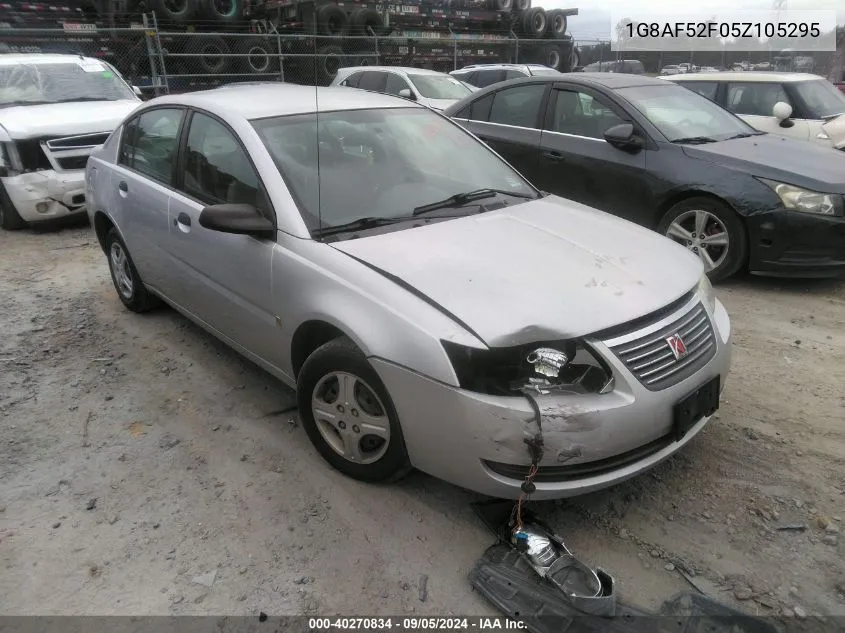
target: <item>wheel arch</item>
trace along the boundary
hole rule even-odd
[[[322,319],[310,319],[300,324],[295,331],[291,340],[290,357],[291,367],[294,379],[298,378],[301,369],[307,358],[319,347],[332,340],[342,337],[348,337],[360,349],[359,343],[339,326]]]
[[[114,222],[104,211],[96,211],[93,220],[93,227],[99,244],[104,253],[106,248],[105,242],[106,236],[111,228],[117,228]]]

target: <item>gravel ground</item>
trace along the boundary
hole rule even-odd
[[[0,594],[1,614],[330,614],[496,614],[469,586],[465,575],[492,539],[469,508],[477,496],[418,473],[390,487],[359,484],[330,470],[311,447],[293,412],[281,413],[294,402],[289,390],[169,309],[138,316],[123,309],[111,285],[105,259],[87,225],[46,232],[0,233]],[[791,282],[750,278],[719,287],[735,328],[734,366],[719,415],[682,453],[649,474],[614,489],[565,502],[531,504],[561,532],[582,560],[613,572],[623,599],[651,609],[694,582],[699,589],[753,613],[787,617],[845,612],[845,534],[838,533],[845,514],[845,389],[845,284],[841,282]],[[428,576],[425,596],[417,588],[422,576]]]

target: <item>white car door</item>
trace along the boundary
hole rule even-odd
[[[795,108],[782,84],[774,82],[750,82],[731,82],[727,84],[726,103],[727,109],[736,114],[756,129],[773,134],[805,141],[810,140],[810,127],[806,120],[796,119],[790,119],[792,126],[782,128],[773,112],[774,105],[779,102],[784,102]]]

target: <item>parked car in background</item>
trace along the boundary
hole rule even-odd
[[[638,60],[619,60],[617,61],[608,61],[596,62],[588,65],[583,68],[583,72],[606,72],[617,73],[640,74],[645,74],[645,69],[643,63]]]
[[[680,74],[686,72],[686,71],[682,69],[677,65],[668,65],[662,67],[659,72],[659,75],[673,75]]]
[[[845,190],[845,153],[761,132],[717,104],[671,81],[641,76],[600,73],[571,73],[561,78],[534,78],[515,80],[478,91],[445,111],[487,143],[541,189],[620,216],[656,230],[692,250],[700,258],[712,279],[723,279],[744,268],[757,273],[800,276],[833,275],[845,271],[845,221],[843,205]]]
[[[474,86],[481,88],[515,78],[534,76],[561,76],[563,73],[543,65],[535,64],[479,64],[469,66],[450,72],[450,75]]]
[[[742,118],[756,129],[804,141],[811,141],[827,147],[845,149],[845,96],[824,78],[812,74],[794,73],[733,73],[727,72],[706,75],[694,74],[676,75],[666,79],[686,87],[712,100]]]
[[[699,67],[698,73],[714,73],[721,72],[717,68],[710,66]]]
[[[394,480],[413,467],[486,495],[517,499],[533,460],[525,435],[545,432],[532,499],[564,497],[607,487],[649,469],[686,445],[716,411],[730,366],[731,322],[704,274],[700,261],[672,242],[631,223],[537,190],[485,145],[449,119],[410,101],[360,90],[317,88],[287,84],[198,92],[153,99],[131,116],[88,162],[89,216],[107,260],[118,297],[128,309],[141,313],[162,299],[296,390],[302,424],[320,455],[341,473],[365,481]],[[552,432],[561,412],[566,412],[566,433]]]
[[[363,66],[359,67],[346,67],[339,69],[336,77],[330,85],[356,88],[393,95],[409,99],[437,110],[442,110],[456,101],[463,98],[473,91],[463,82],[447,74],[431,70],[406,67],[374,66]]]
[[[127,114],[141,103],[136,89],[126,83],[114,68],[101,60],[73,55],[41,54],[0,54],[0,227],[7,230],[22,229],[25,225],[85,212],[84,169],[89,153],[102,143]]]

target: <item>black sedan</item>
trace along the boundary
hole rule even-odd
[[[539,188],[625,218],[658,231],[688,247],[700,257],[712,280],[725,278],[744,268],[760,275],[827,276],[845,272],[845,152],[758,132],[733,114],[690,90],[658,79],[626,74],[579,73],[556,77],[534,77],[509,81],[477,91],[444,111],[491,146]]]

